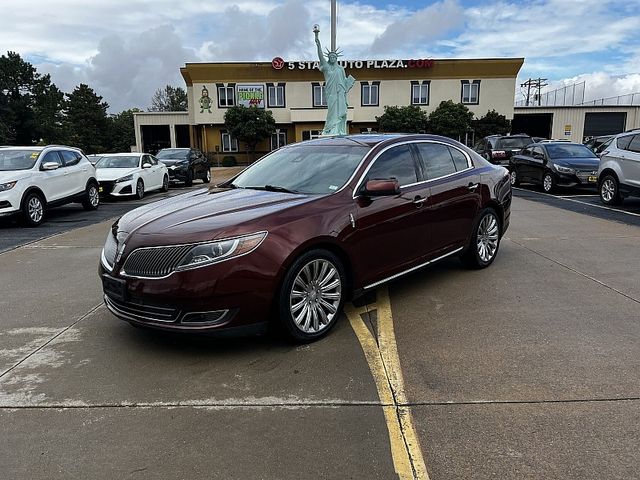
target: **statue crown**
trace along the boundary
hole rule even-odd
[[[341,57],[343,54],[342,50],[340,48],[336,48],[335,52],[328,49],[324,49],[326,50],[325,55],[327,58],[332,54],[333,54],[337,57]]]

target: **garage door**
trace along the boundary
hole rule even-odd
[[[616,134],[624,131],[626,122],[626,113],[622,112],[608,112],[606,113],[586,113],[585,115],[584,136],[586,137]]]

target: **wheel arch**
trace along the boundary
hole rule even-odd
[[[36,193],[40,196],[43,201],[45,207],[47,207],[48,203],[46,196],[42,190],[39,187],[35,186],[30,186],[23,192],[22,197],[20,202],[20,206],[21,210],[23,208],[26,197],[31,193]]]
[[[617,173],[613,168],[609,167],[608,167],[604,169],[603,169],[598,178],[598,185],[600,186],[602,182],[602,179],[607,175],[612,175],[620,184],[620,180],[619,177]]]
[[[99,186],[99,183],[95,177],[90,177],[87,181],[85,186],[85,190],[92,184],[96,185],[94,186]]]

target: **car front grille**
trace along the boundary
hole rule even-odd
[[[589,177],[597,176],[597,170],[584,170],[582,171],[578,171],[576,172],[576,176],[581,180],[587,181]]]
[[[129,276],[151,278],[157,278],[164,277],[173,272],[183,258],[191,249],[193,245],[184,245],[180,246],[154,247],[136,249],[126,259],[123,269],[123,274]]]
[[[115,263],[115,261],[117,256],[118,244],[116,239],[111,231],[109,231],[103,250],[103,256],[111,270]]]
[[[102,181],[98,183],[101,188],[102,186],[102,193],[105,194],[109,194],[112,192],[115,185],[115,181]]]
[[[177,321],[180,316],[180,310],[175,308],[155,306],[141,303],[135,301],[123,302],[116,300],[106,294],[104,298],[106,304],[116,315],[135,320],[142,321],[148,321],[168,323],[173,323]]]

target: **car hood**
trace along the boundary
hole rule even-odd
[[[167,166],[171,166],[177,163],[182,162],[187,162],[187,160],[183,158],[166,158],[164,159],[158,159],[158,161],[166,165]]]
[[[16,170],[12,171],[0,171],[0,184],[9,182],[22,180],[30,177],[34,173],[30,170]]]
[[[98,181],[113,181],[115,180],[136,172],[140,169],[137,168],[97,168],[96,171],[96,176]]]
[[[570,158],[564,158],[552,159],[552,162],[558,165],[575,169],[580,170],[598,170],[600,158],[593,158],[589,157],[581,158],[572,157]]]
[[[124,215],[118,222],[118,230],[127,238],[126,243],[130,246],[149,246],[201,242],[221,237],[268,230],[270,225],[270,216],[287,209],[313,200],[316,196],[244,189],[201,189],[138,208]]]

